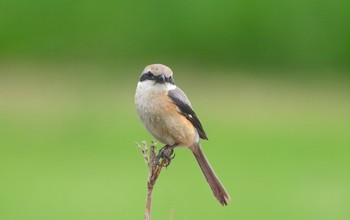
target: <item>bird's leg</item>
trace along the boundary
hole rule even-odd
[[[170,165],[171,160],[174,159],[175,155],[175,153],[172,157],[172,155],[174,151],[173,149],[178,145],[176,144],[172,145],[166,145],[162,148],[159,151],[159,152],[157,156],[157,161],[156,165],[160,165],[159,160],[164,158],[167,159],[167,162],[163,165],[162,166],[166,167]]]

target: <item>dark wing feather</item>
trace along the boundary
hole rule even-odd
[[[168,96],[171,100],[178,108],[180,113],[186,117],[193,125],[197,130],[200,138],[207,140],[208,140],[207,135],[206,135],[201,123],[196,114],[192,109],[190,101],[182,90],[178,88],[175,89],[168,92]]]

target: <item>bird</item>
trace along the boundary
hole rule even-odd
[[[200,145],[200,139],[209,140],[198,117],[193,109],[189,99],[183,91],[175,85],[172,70],[167,66],[160,64],[152,64],[145,67],[140,76],[135,95],[135,103],[137,113],[147,131],[156,139],[161,142],[172,151],[176,147],[187,147],[191,150],[199,165],[214,195],[220,204],[224,206],[231,200],[229,195],[210,165]]]

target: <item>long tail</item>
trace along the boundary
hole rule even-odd
[[[214,195],[221,204],[222,206],[227,205],[227,203],[230,199],[230,197],[213,170],[210,165],[199,144],[190,148],[192,151],[204,175],[211,188]]]

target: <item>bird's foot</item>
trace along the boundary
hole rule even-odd
[[[156,165],[159,166],[168,167],[173,159],[174,159],[175,155],[175,153],[173,156],[174,149],[173,151],[174,146],[172,146],[166,145],[166,146],[159,150],[159,152],[156,158]],[[165,159],[165,163],[158,162],[161,160],[159,159],[161,159]]]

